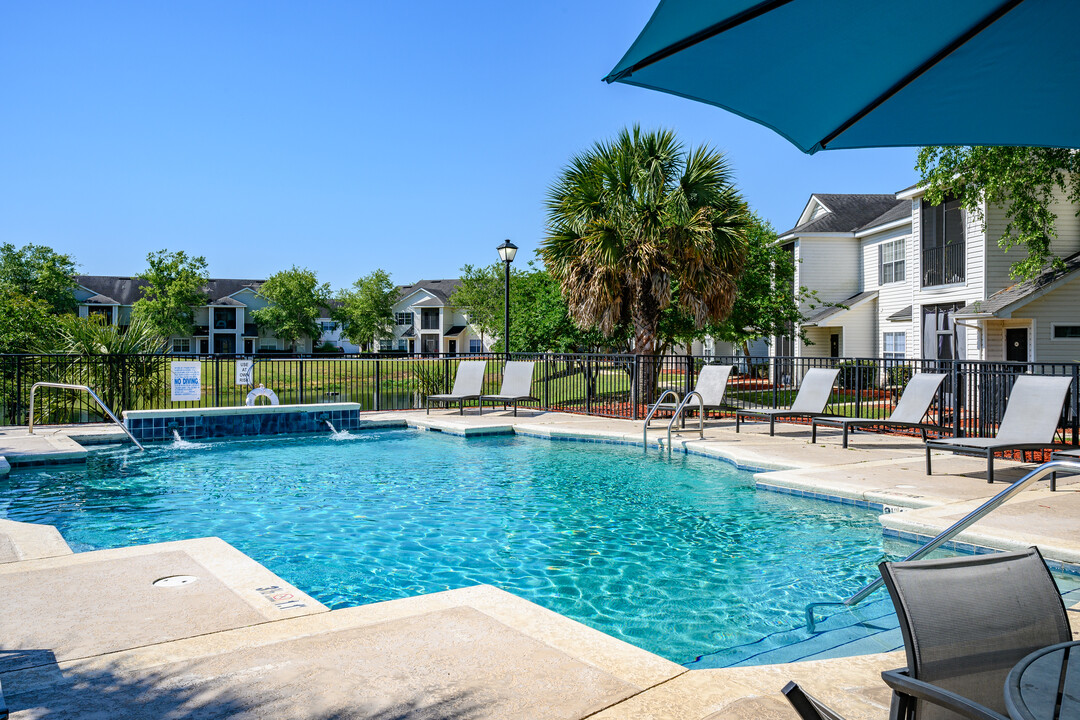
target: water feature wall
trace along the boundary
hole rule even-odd
[[[139,441],[174,440],[174,430],[183,440],[192,441],[213,438],[294,433],[329,432],[328,421],[339,431],[357,430],[362,423],[359,417],[361,405],[357,403],[325,403],[319,404],[208,408],[195,408],[131,411],[123,412],[124,424]]]

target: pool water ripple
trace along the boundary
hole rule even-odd
[[[163,444],[141,454],[122,447],[93,452],[86,466],[21,470],[0,481],[0,515],[10,519],[56,525],[75,548],[92,549],[215,535],[221,537],[331,607],[351,606],[487,582],[678,662],[800,626],[805,603],[841,598],[872,576],[887,548],[874,511],[755,490],[751,475],[709,458],[643,452],[635,448],[500,436],[467,439],[419,431],[387,430],[357,433],[354,442],[333,442],[327,435],[275,437],[207,444],[204,448],[181,450]]]

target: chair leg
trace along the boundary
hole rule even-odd
[[[849,434],[849,426],[845,423],[843,427],[842,448],[847,449],[848,448]]]
[[[770,416],[770,436],[774,436],[775,428],[775,418],[774,416]]]
[[[816,444],[817,425],[812,420],[812,438],[811,440],[813,444]],[[845,434],[845,441],[846,439],[846,432]]]
[[[741,417],[739,413],[737,411],[736,413],[736,424],[735,429],[738,434],[740,430],[740,421]]]
[[[928,445],[926,448],[926,475],[929,476],[932,474],[931,463],[931,450]]]
[[[924,428],[920,428],[921,436],[921,438],[924,443],[925,444],[927,440],[927,430]]]
[[[992,485],[994,481],[994,455],[993,451],[988,451],[987,456],[987,482]]]

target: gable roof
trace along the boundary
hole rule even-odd
[[[905,218],[904,211],[910,216],[910,200],[898,200],[894,194],[825,194],[815,193],[811,199],[830,211],[779,234],[781,236],[815,233],[850,233],[885,222],[882,218],[898,213],[893,219]]]
[[[996,316],[1001,317],[1009,317],[1012,311],[1050,292],[1062,283],[1075,279],[1073,276],[1080,270],[1080,251],[1063,259],[1065,266],[1064,270],[1049,269],[1033,279],[1018,283],[990,295],[986,300],[970,303],[954,312],[956,318]]]
[[[75,276],[75,282],[89,291],[114,299],[116,303],[126,306],[133,305],[142,295],[142,288],[147,285],[146,281],[139,278],[120,276]],[[247,288],[257,291],[265,281],[250,279],[210,279],[202,289],[209,298],[225,298]]]
[[[806,315],[802,325],[806,327],[818,326],[825,327],[830,326],[829,322],[837,316],[850,310],[868,301],[878,297],[878,290],[861,292],[842,301],[837,305],[828,305]]]
[[[430,293],[447,304],[453,292],[461,283],[460,279],[455,278],[452,279],[421,280],[414,284],[399,287],[400,297],[403,298],[419,290],[424,290]]]

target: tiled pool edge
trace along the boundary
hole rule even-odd
[[[246,437],[263,435],[329,432],[328,421],[339,431],[352,431],[362,427],[359,416],[361,406],[356,403],[325,403],[320,404],[252,406],[221,408],[191,408],[124,412],[124,425],[138,441],[156,441],[172,439],[174,430],[185,440],[200,440],[213,438]]]

